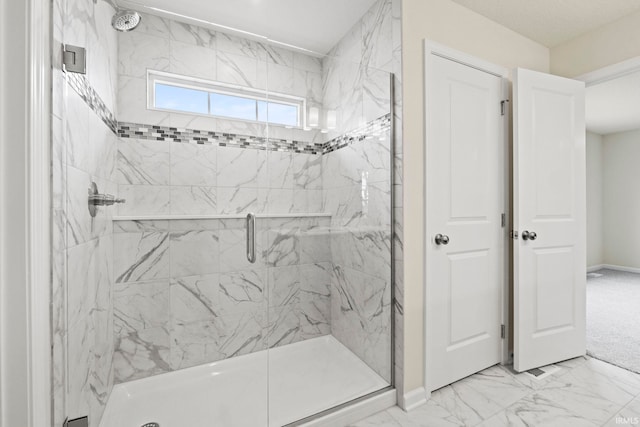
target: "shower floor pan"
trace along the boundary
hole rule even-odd
[[[120,384],[114,387],[99,427],[139,427],[154,421],[161,427],[210,426],[231,427],[265,427],[267,418],[271,427],[285,425],[386,387],[388,383],[332,336],[328,335],[265,351],[258,352],[208,364]]]

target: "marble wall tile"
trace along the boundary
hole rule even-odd
[[[269,93],[275,93],[290,94],[294,93],[294,71],[291,65],[282,65],[272,62],[267,62],[267,86]]]
[[[224,83],[234,84],[254,88],[266,89],[266,74],[262,74],[259,79],[258,72],[258,60],[244,56],[237,55],[219,51],[216,57],[217,80]]]
[[[115,181],[115,175],[117,168],[117,145],[118,139],[111,129],[107,126],[97,114],[90,114],[89,141],[93,145],[92,154],[94,167],[91,171],[92,175],[96,176],[109,181]]]
[[[390,310],[391,289],[388,282],[355,270],[335,266],[332,277],[331,330],[332,334],[386,380],[390,380],[391,365]]]
[[[299,240],[300,260],[300,264],[311,264],[316,263],[329,262],[333,260],[332,253],[330,229],[329,223],[323,225],[307,227],[300,232]]]
[[[269,309],[268,320],[266,335],[267,348],[273,348],[288,344],[292,344],[301,340],[300,319],[298,316],[298,303]]]
[[[210,48],[171,40],[170,45],[169,71],[176,74],[192,77],[196,77],[211,80],[216,80],[216,52]]]
[[[267,172],[268,178],[266,184],[267,188],[278,189],[293,189],[293,176],[294,172],[293,167],[293,153],[286,151],[269,151],[267,154]]]
[[[391,110],[390,88],[391,82],[389,72],[370,68],[366,68],[363,72],[362,82],[363,98],[362,97],[364,120],[368,122],[389,113]]]
[[[170,163],[170,152],[172,144],[156,141],[146,141],[120,138],[118,142],[118,155],[117,180],[120,184],[139,185],[169,185],[171,180]]]
[[[296,305],[300,300],[300,288],[301,284],[300,267],[296,265],[290,266],[270,268],[267,271],[268,283],[267,281],[268,297],[268,303],[269,307],[276,307],[292,305]]]
[[[300,329],[303,339],[307,339],[332,333],[331,332],[331,262],[323,262],[319,263],[302,265],[299,267],[300,271],[300,303],[299,307]]]
[[[170,187],[166,186],[132,185],[118,185],[118,197],[126,200],[125,203],[117,205],[118,215],[122,216],[135,215],[156,215],[169,214],[171,210],[170,202],[171,198]]]
[[[67,247],[69,247],[87,242],[92,238],[92,219],[89,212],[87,202],[88,189],[91,184],[91,178],[89,174],[83,171],[67,165],[67,197],[65,214],[67,222]]]
[[[168,36],[172,40],[192,45],[204,47],[215,48],[218,35],[215,31],[206,28],[172,20],[169,20],[170,33],[165,33],[165,36]]]
[[[169,233],[153,231],[138,232],[114,233],[114,275],[116,283],[136,282],[144,280],[151,280],[169,278],[170,267],[169,256]]]
[[[278,47],[270,44],[260,43],[260,45],[266,54],[266,58],[267,62],[280,65],[285,66],[290,68],[293,67],[294,55],[294,51]]]
[[[169,144],[171,148],[171,185],[178,185],[201,186],[215,187],[217,184],[217,147],[213,145],[181,144]]]
[[[209,274],[219,272],[219,232],[216,230],[190,230],[188,231],[170,231],[170,269],[172,277],[178,277]]]
[[[219,214],[244,214],[249,212],[260,213],[262,212],[259,201],[259,190],[256,188],[245,188],[223,187],[217,187],[218,211]]]
[[[118,51],[118,33],[111,27],[111,18],[115,12],[113,6],[105,2],[94,3],[93,19],[87,23],[87,41],[79,46],[91,47],[87,50],[87,74],[94,88],[111,111],[115,112],[115,106],[117,86],[118,64],[116,52]]]
[[[260,151],[237,148],[226,147],[219,150],[217,154],[217,185],[221,187],[244,188],[258,188],[258,183],[263,181],[267,170],[266,161],[266,154]]]
[[[145,78],[140,78],[120,75],[118,81],[118,97],[117,102],[118,120],[124,122],[139,123],[149,125],[170,125],[170,113],[165,111],[159,111],[147,109],[147,82]]]
[[[68,90],[67,94],[65,110],[66,114],[64,121],[65,129],[66,163],[82,171],[91,172],[94,166],[93,161],[92,145],[89,136],[89,116],[90,112],[89,108],[86,104],[74,90]]]
[[[265,281],[265,270],[245,270],[240,271],[221,273],[219,277],[218,295],[220,312],[226,317],[240,313],[250,312],[255,314],[264,313],[266,307],[265,302],[267,301],[266,297],[267,289]]]
[[[136,31],[118,33],[118,71],[121,76],[125,76],[146,79],[147,69],[159,71],[170,71],[170,42],[164,38],[153,36]]]
[[[211,274],[209,275],[195,276],[179,278],[171,280],[170,294],[170,304],[171,316],[173,324],[186,324],[200,321],[211,320],[220,316],[220,297],[219,274]]]
[[[129,283],[117,283],[114,288],[114,321],[115,333],[121,336],[133,332],[147,329],[162,328],[167,329],[169,324],[169,294],[170,288],[168,278],[157,281]]]
[[[170,342],[169,333],[166,329],[160,328],[155,328],[131,332],[120,336],[116,336],[115,345],[114,362],[114,369],[115,383],[119,383],[145,377],[170,371]]]
[[[322,73],[322,59],[318,57],[308,55],[297,52],[294,52],[293,57],[293,67],[298,70],[307,71],[317,73]]]
[[[172,186],[170,189],[170,200],[171,206],[170,208],[171,214],[181,215],[192,214],[213,214],[217,212],[217,202],[216,187]]]
[[[362,61],[365,66],[371,68],[375,68],[391,72],[394,38],[392,21],[393,17],[392,12],[392,1],[379,1],[374,4],[365,15],[362,20]]]
[[[277,189],[259,189],[259,205],[262,207],[258,210],[262,212],[273,213],[306,212],[306,195],[303,193],[304,199],[298,203],[294,198],[294,194],[295,190],[289,189]]]
[[[216,49],[219,51],[263,61],[266,59],[266,53],[262,46],[255,41],[224,33],[217,33],[217,42]]]
[[[213,319],[197,321],[189,323],[175,323],[171,331],[170,363],[173,370],[181,369],[219,360],[225,358],[225,354],[221,352],[221,343],[224,338],[224,331],[222,322],[218,317]]]
[[[156,231],[165,231],[169,230],[169,221],[165,220],[156,220],[152,221],[146,220],[136,220],[134,221],[120,221],[114,222],[114,233],[133,232]]]
[[[95,301],[95,293],[96,285],[95,281],[96,271],[96,260],[97,240],[93,240],[86,243],[69,248],[66,253],[68,266],[66,287],[67,305],[67,319],[66,324],[68,329],[88,322],[89,317]]]
[[[169,39],[170,35],[170,27],[171,21],[157,16],[143,13],[141,21],[136,29],[136,32],[143,33],[152,36]]]
[[[266,236],[265,257],[267,265],[271,267],[275,267],[299,264],[300,258],[300,226],[292,221],[283,223],[275,223],[276,227],[269,227],[265,232]]]
[[[292,77],[292,93],[298,96],[305,97],[309,105],[313,105],[320,106],[322,103],[322,74],[318,72],[312,72],[298,69],[294,69]],[[269,89],[270,91],[274,90],[270,84]]]
[[[91,387],[90,380],[92,372],[92,366],[94,334],[89,318],[84,320],[69,328],[67,341],[68,357],[67,394],[66,398],[67,408],[67,416],[72,417],[79,417],[89,414],[90,410]]]
[[[251,353],[265,349],[265,338],[266,316],[264,312],[245,312],[243,313],[229,315],[224,317],[223,331],[224,335],[220,347],[220,351],[228,358]]]

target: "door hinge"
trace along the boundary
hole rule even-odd
[[[506,103],[510,102],[508,101],[510,100],[502,100],[500,104],[501,104],[500,109],[501,107],[501,116],[504,116],[506,111]]]
[[[504,339],[506,335],[506,328],[504,324],[502,324],[501,327],[501,338]]]
[[[516,230],[511,230],[510,233],[510,237],[514,240],[518,240],[518,231]]]
[[[501,215],[501,226],[503,229],[506,225],[506,215],[507,214],[503,213]]]
[[[66,72],[70,72],[82,74],[86,74],[86,52],[85,48],[80,47],[71,45],[64,45],[63,52],[63,70]]]

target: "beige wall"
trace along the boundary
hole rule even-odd
[[[551,49],[551,73],[567,77],[575,77],[640,55],[640,12],[637,12],[598,29],[575,38]]]
[[[543,46],[448,0],[404,0],[402,8],[403,35],[404,169],[404,221],[405,233],[404,252],[405,256],[404,325],[404,392],[410,391],[422,386],[424,377],[424,345],[423,276],[424,261],[423,240],[424,199],[423,134],[423,39],[428,39],[508,68],[522,67],[549,72],[549,50]]]
[[[603,189],[604,223],[603,232],[604,264],[635,268],[640,268],[640,209],[640,169],[637,164],[640,157],[640,130],[612,134],[603,136]]]
[[[600,265],[604,263],[603,252],[603,172],[602,136],[598,134],[587,132],[586,139],[586,170],[587,174],[586,181],[587,213],[587,267],[591,267]]]

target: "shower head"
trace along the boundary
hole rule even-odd
[[[131,10],[126,10],[116,9],[116,12],[112,19],[112,27],[116,30],[122,32],[127,32],[132,30],[136,28],[141,21],[141,17],[139,13]]]

